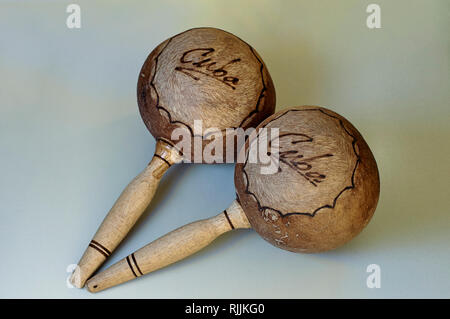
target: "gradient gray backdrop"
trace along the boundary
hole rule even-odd
[[[75,1],[81,6],[82,29],[70,30],[65,25],[67,1],[0,1],[0,297],[115,298],[206,298],[239,297],[260,298],[365,297],[450,297],[449,170],[450,147],[449,44],[449,1],[243,1],[91,1]],[[227,234],[193,257],[165,269],[95,295],[86,291],[66,287],[67,265],[77,262],[103,218],[126,184],[145,167],[153,153],[155,142],[146,129],[138,113],[135,90],[139,70],[150,51],[163,40],[186,29],[198,26],[215,26],[234,33],[254,46],[266,62],[277,89],[277,108],[307,104],[326,106],[348,118],[361,132],[371,147],[378,163],[381,177],[381,195],[377,211],[368,227],[348,245],[328,253],[305,255],[291,253],[272,247],[251,230],[242,230]],[[172,168],[164,178],[154,200],[144,217],[104,266],[110,265],[150,241],[183,224],[219,213],[234,199],[233,165],[180,165]],[[382,28],[373,30],[366,28],[366,6],[373,2],[381,6]],[[373,263],[381,266],[381,289],[366,288],[366,266]]]

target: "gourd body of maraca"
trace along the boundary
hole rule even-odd
[[[183,226],[163,236],[138,250],[89,280],[87,286],[90,291],[97,292],[162,268],[189,256],[205,247],[223,233],[239,228],[253,228],[265,239],[277,247],[299,253],[320,252],[336,248],[356,236],[369,222],[375,210],[379,195],[379,177],[376,162],[370,149],[361,135],[353,125],[343,117],[329,109],[313,106],[305,106],[285,109],[271,116],[261,123],[250,137],[238,158],[244,158],[244,162],[235,164],[235,184],[237,199],[219,215]],[[260,150],[261,145],[269,160],[263,162]]]
[[[247,154],[245,163],[237,163],[235,171],[235,183],[238,199],[252,227],[265,239],[278,247],[296,252],[316,252],[334,249],[357,235],[367,224],[375,211],[379,194],[379,179],[377,165],[370,149],[361,135],[351,123],[338,114],[325,108],[307,106],[286,109],[268,118],[259,125],[259,129],[279,128],[277,149],[268,147],[272,162],[279,168],[270,174],[261,174],[261,168],[266,165],[260,162],[252,163],[248,156],[258,145],[259,132],[253,140],[248,141]]]
[[[139,75],[137,89],[138,102],[141,115],[148,129],[157,140],[154,156],[149,164],[124,190],[98,229],[72,275],[71,282],[78,287],[82,287],[86,281],[114,250],[127,234],[148,206],[163,175],[171,165],[184,160],[193,162],[220,163],[234,159],[237,152],[236,134],[232,129],[253,127],[275,111],[275,91],[271,78],[263,61],[252,47],[237,37],[227,32],[213,28],[195,28],[174,36],[157,46],[148,57],[143,66]],[[213,159],[203,156],[203,150],[214,140]],[[180,142],[190,147],[178,148]],[[220,135],[221,147],[215,142]],[[199,145],[201,158],[196,157]],[[187,144],[185,137],[189,137]]]
[[[258,53],[249,45],[232,34],[215,28],[195,28],[177,35],[161,43],[149,56],[141,69],[137,90],[139,108],[143,120],[153,136],[175,143],[179,141],[178,136],[172,137],[174,129],[186,129],[191,136],[203,136],[216,130],[221,131],[223,138],[223,148],[222,157],[225,162],[225,149],[227,145],[226,129],[255,127],[269,115],[273,114],[275,106],[275,91],[270,75]],[[194,151],[194,139],[192,139],[191,154],[183,154],[184,159],[192,160]],[[201,121],[201,131],[196,131],[195,121]],[[229,150],[237,153],[237,147],[233,146]],[[203,147],[211,141],[203,139]]]

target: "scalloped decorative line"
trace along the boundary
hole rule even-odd
[[[280,210],[275,209],[269,206],[262,206],[258,198],[254,193],[249,190],[249,181],[247,172],[245,170],[248,160],[248,155],[243,167],[243,171],[245,178],[245,183],[246,185],[245,192],[255,198],[258,206],[258,210],[262,212],[267,209],[275,212],[279,214],[283,218],[287,216],[294,215],[304,215],[314,217],[318,211],[325,208],[329,208],[334,209],[338,199],[346,190],[352,189],[355,187],[354,178],[356,170],[358,166],[361,161],[360,156],[356,150],[356,144],[357,140],[347,129],[341,119],[333,115],[327,113],[321,109],[316,108],[314,109],[292,110],[288,110],[270,121],[262,127],[265,127],[270,123],[280,118],[290,112],[299,111],[319,111],[326,115],[338,120],[341,126],[344,130],[352,139],[352,148],[357,159],[352,173],[351,182],[351,186],[347,186],[339,192],[337,196],[334,198],[332,206],[328,204],[320,207],[316,209],[311,213],[305,212],[291,212],[283,214]],[[258,132],[257,138],[259,134]]]
[[[201,135],[194,135],[193,129],[187,124],[181,121],[176,120],[172,120],[172,116],[170,112],[164,107],[159,104],[159,94],[154,84],[154,80],[157,72],[158,62],[159,57],[167,47],[172,40],[176,37],[181,35],[189,31],[198,28],[194,28],[185,31],[174,36],[170,38],[166,44],[161,50],[155,58],[155,65],[153,74],[150,82],[150,86],[152,87],[155,92],[156,96],[156,108],[160,111],[162,110],[166,113],[170,123],[173,124],[179,124],[185,126],[189,131],[192,137],[200,137],[204,138],[207,136]],[[262,83],[263,87],[262,88],[254,109],[247,115],[239,125],[239,127],[255,114],[259,112],[260,103],[264,96],[266,89],[265,81],[263,73],[264,65],[258,57],[251,46],[247,43],[236,36],[226,31],[221,30],[237,38],[246,44],[247,44],[250,50],[256,59],[260,64],[260,70]],[[226,131],[226,128],[219,131],[213,132],[209,132],[208,135],[219,132],[223,132]],[[236,129],[238,127],[232,127],[232,129]]]

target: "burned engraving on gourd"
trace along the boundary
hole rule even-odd
[[[259,174],[260,165],[246,162],[243,168],[244,181],[246,185],[246,192],[254,198],[264,221],[277,224],[277,219],[272,216],[306,215],[313,217],[321,210],[325,208],[334,208],[341,195],[349,189],[354,188],[354,174],[360,160],[356,146],[356,139],[345,127],[341,119],[320,109],[305,109],[301,110],[290,110],[268,123],[264,127],[280,127],[279,146],[278,154],[271,150],[269,142],[269,153],[271,157],[278,158],[279,168],[275,174]],[[289,127],[290,132],[283,132],[283,127]],[[249,152],[257,144],[252,142]],[[287,238],[280,238],[279,245]]]
[[[194,80],[199,81],[201,76],[205,76],[211,78],[220,82],[234,90],[235,90],[240,78],[231,75],[227,69],[228,66],[240,62],[242,58],[235,58],[219,66],[214,48],[198,48],[186,51],[185,50],[180,59],[180,64],[174,69],[188,76]]]
[[[330,153],[320,153],[320,150],[317,154],[310,156],[305,156],[300,149],[296,149],[296,145],[300,143],[313,143],[314,139],[306,134],[298,133],[287,133],[279,136],[279,142],[280,146],[279,155],[279,162],[283,164],[279,168],[279,172],[283,171],[283,166],[285,165],[297,173],[312,185],[316,187],[320,183],[326,179],[326,175],[314,165],[327,162],[319,160],[325,159],[334,155]],[[272,141],[269,141],[269,151],[270,153]]]
[[[240,40],[226,34],[219,34],[215,40],[220,43],[229,43],[231,47],[214,47],[210,46],[212,31],[206,30],[204,37],[197,38],[198,46],[184,49],[180,49],[190,40],[189,32],[180,34],[169,39],[153,59],[152,75],[148,81],[152,99],[161,116],[168,120],[172,124],[187,129],[191,136],[198,135],[205,137],[205,134],[194,133],[194,120],[202,120],[203,131],[210,128],[216,128],[223,133],[229,128],[236,128],[246,124],[260,112],[266,90],[266,79],[264,73],[264,65],[251,46]],[[218,114],[227,114],[230,116],[218,116]]]

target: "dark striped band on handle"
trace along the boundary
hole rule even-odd
[[[235,228],[231,221],[231,219],[230,219],[226,210],[223,211],[223,212],[232,230],[233,229]]]
[[[109,257],[111,254],[111,252],[105,247],[96,241],[92,239],[88,246],[93,248],[106,257]]]
[[[126,257],[127,262],[130,269],[135,277],[137,277],[142,276],[143,274],[138,265],[135,257],[133,252],[133,254],[130,255]],[[133,266],[133,263],[136,269],[139,274],[139,276],[137,274]],[[130,258],[131,255],[131,260]]]
[[[137,276],[132,266],[128,255],[126,258],[128,265],[130,268],[134,276],[137,277]]]
[[[171,147],[176,151],[177,151],[180,156],[183,156],[183,153],[181,151],[177,149],[174,143],[164,138],[162,138],[160,137],[156,139],[157,142],[161,142],[165,144],[170,146]]]
[[[161,142],[162,142],[170,146],[175,147],[174,143],[164,138],[159,137],[159,138],[156,139],[157,143],[158,141]]]
[[[140,275],[144,275],[143,274],[139,267],[135,258],[134,253],[132,253],[131,256],[135,266],[136,266],[136,268],[138,271]]]
[[[154,154],[154,156],[159,158],[165,162],[170,168],[171,166],[171,164],[165,159],[159,155],[158,154]]]

